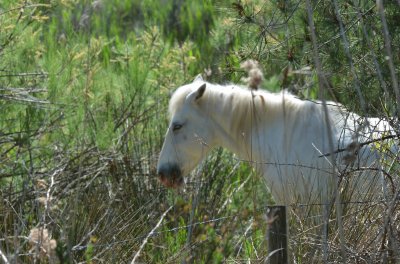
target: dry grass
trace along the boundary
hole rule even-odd
[[[191,70],[200,68],[194,43],[187,40],[175,46],[164,42],[157,28],[149,29],[138,37],[134,31],[125,44],[105,37],[105,32],[93,27],[94,34],[87,37],[88,25],[79,25],[80,16],[91,14],[84,5],[68,13],[73,1],[62,1],[63,11],[40,4],[30,4],[25,1],[5,1],[11,6],[9,10],[0,10],[0,21],[4,27],[0,37],[0,260],[5,263],[128,263],[134,260],[140,263],[262,263],[268,255],[267,249],[265,216],[266,206],[273,203],[262,179],[247,166],[222,150],[216,150],[188,179],[184,188],[176,192],[164,189],[157,181],[155,168],[166,125],[166,104],[170,90],[191,79]],[[299,17],[307,22],[307,8],[299,1],[288,7],[281,0],[273,10],[265,1],[256,1],[252,9],[238,4],[233,7],[229,0],[230,16],[222,26],[247,33],[246,23],[252,24],[249,32],[258,35],[244,40],[249,43],[234,47],[234,38],[223,30],[212,33],[223,42],[211,60],[210,78],[226,80],[240,79],[239,60],[257,56],[264,69],[276,69],[282,85],[276,84],[273,89],[300,87],[297,93],[318,91],[316,83],[319,77],[326,94],[336,94],[362,109],[370,103],[381,116],[390,116],[399,105],[396,78],[397,42],[390,43],[391,32],[379,25],[370,35],[371,15],[358,7],[345,4],[349,9],[353,8],[361,28],[348,39],[343,33],[352,33],[354,21],[340,21],[351,16],[341,14],[334,7],[308,8],[321,21],[325,10],[332,11],[337,32],[322,43],[314,43],[315,49],[304,46],[300,60],[299,50],[281,48],[297,42]],[[289,230],[290,260],[294,263],[340,263],[344,254],[347,263],[398,263],[400,258],[400,186],[398,153],[388,153],[382,163],[386,169],[383,175],[387,188],[384,196],[349,203],[349,195],[342,195],[339,225],[336,205],[325,206],[315,201],[305,204],[295,204],[289,207]],[[323,49],[337,40],[342,44],[348,64],[344,69],[329,68],[326,63],[329,52]],[[359,93],[362,83],[381,95],[380,84],[384,90],[384,99],[369,103],[368,91]],[[63,15],[65,24],[45,23],[47,15],[55,10]],[[333,91],[328,79],[336,70],[338,79],[344,79],[338,93]],[[384,24],[390,14],[384,12],[381,1],[377,1],[376,18]],[[126,9],[119,9],[108,17],[134,24],[135,20],[126,21]],[[121,31],[120,24],[111,23],[112,34]],[[373,143],[380,149],[393,143],[385,141]],[[306,33],[333,33],[329,30],[309,31],[306,25]],[[233,19],[236,15],[241,24],[233,29]],[[252,84],[258,88],[261,75],[254,75],[256,82]],[[92,20],[102,25],[107,21],[100,17]],[[134,1],[124,1],[135,10]],[[385,43],[381,56],[378,44]],[[322,59],[322,67],[312,61]],[[394,128],[398,123],[396,118],[391,118]],[[309,39],[302,39],[304,43],[313,46]],[[273,15],[257,20],[264,13]],[[365,45],[365,49],[358,48],[357,43]],[[201,35],[194,40],[206,39]],[[235,51],[227,50],[231,44]],[[297,66],[307,71],[295,70]]]

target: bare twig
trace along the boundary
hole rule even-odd
[[[330,152],[334,152],[334,146],[332,138],[332,133],[328,110],[325,98],[326,91],[329,87],[327,80],[323,72],[321,63],[319,58],[318,51],[318,47],[317,40],[313,18],[313,14],[311,5],[310,0],[306,1],[308,20],[310,29],[313,52],[314,62],[316,66],[317,73],[319,85],[319,91],[320,99],[322,99],[323,107],[325,115],[325,119],[327,130],[327,134],[329,141],[329,146]],[[346,254],[344,240],[344,235],[342,217],[342,206],[340,200],[340,196],[338,190],[338,181],[337,177],[333,177],[332,180],[335,186],[334,191],[336,199],[335,199],[337,218],[341,248],[342,262],[346,262]],[[325,223],[323,236],[324,240],[322,249],[324,254],[324,259],[326,263],[328,256],[327,234],[328,220],[328,215],[325,215],[326,220]],[[332,175],[334,176],[336,173],[336,161],[332,155],[330,158],[330,162],[332,165]]]
[[[0,91],[11,92],[22,94],[33,93],[38,93],[47,92],[47,89],[43,88],[37,88],[33,87],[29,88],[7,88],[5,87],[1,88],[0,86]]]
[[[392,52],[391,47],[391,42],[388,27],[385,16],[384,11],[383,1],[382,0],[376,0],[378,12],[380,16],[382,24],[383,36],[384,34],[385,47],[387,55],[387,59],[390,72],[392,81],[392,85],[396,96],[397,116],[399,116],[400,112],[400,93],[399,86],[396,74],[396,70],[394,65]]]
[[[10,12],[12,12],[23,9],[28,8],[45,7],[51,7],[51,5],[47,4],[25,4],[20,6],[1,12],[0,15],[1,16]]]
[[[383,137],[371,140],[361,143],[359,143],[359,146],[360,148],[366,145],[372,144],[373,143],[382,141],[390,139],[395,139],[400,137],[397,135],[389,135],[387,136],[383,136]],[[339,148],[333,152],[320,155],[319,157],[325,157],[333,155],[348,150],[347,148]]]
[[[384,220],[383,231],[381,239],[382,240],[381,245],[380,252],[383,252],[384,244],[385,244],[386,236],[387,232],[389,232],[389,227],[393,221],[393,219],[392,221],[394,211],[399,200],[400,194],[400,187],[395,195],[394,195],[392,200],[387,209],[386,214]]]
[[[143,241],[139,249],[136,253],[134,257],[131,262],[131,264],[134,264],[139,256],[144,247],[147,243],[148,239],[154,234],[156,229],[160,226],[163,220],[167,214],[173,207],[174,206],[170,206],[161,216],[158,222],[154,228],[152,229]]]
[[[2,98],[7,100],[18,101],[24,103],[30,103],[46,105],[51,103],[50,102],[45,100],[42,100],[30,95],[26,95],[23,97],[19,96],[1,95],[0,94],[0,99],[2,99]]]
[[[333,3],[335,11],[336,17],[339,23],[340,32],[340,36],[341,36],[344,49],[347,57],[351,72],[352,75],[354,80],[354,85],[355,89],[360,101],[361,107],[361,109],[365,112],[366,109],[366,105],[364,97],[361,91],[360,86],[359,80],[354,66],[352,57],[350,51],[349,43],[346,36],[344,27],[343,22],[341,18],[339,7],[337,1],[338,0],[334,0]]]
[[[9,77],[23,77],[38,76],[47,77],[49,74],[46,72],[28,72],[24,73],[12,73],[0,75],[0,78]]]
[[[357,7],[357,15],[359,19],[362,30],[364,37],[364,38],[372,56],[373,61],[378,79],[384,91],[385,100],[388,102],[389,91],[383,77],[382,70],[378,62],[377,56],[373,48],[364,22],[364,18],[363,18],[365,14],[363,14],[358,6]]]
[[[8,264],[9,262],[5,254],[0,250],[0,256],[2,260],[4,263],[4,264]]]

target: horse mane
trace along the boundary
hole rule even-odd
[[[230,120],[233,127],[242,128],[252,124],[243,124],[255,118],[260,122],[264,122],[276,116],[277,113],[283,113],[285,118],[295,118],[302,114],[304,119],[310,113],[314,114],[318,113],[322,116],[323,112],[322,103],[317,101],[312,101],[302,100],[285,90],[277,93],[273,93],[262,89],[256,90],[251,90],[243,86],[232,84],[223,85],[213,84],[206,82],[206,91],[203,96],[202,100],[202,104],[206,104],[205,108],[210,109],[214,109],[224,113],[229,112],[233,113],[234,120]],[[171,116],[182,107],[187,96],[201,86],[205,82],[196,81],[195,82],[185,85],[177,89],[171,98],[169,106],[169,112]],[[331,112],[340,112],[344,110],[341,105],[333,102],[328,102],[328,107]]]

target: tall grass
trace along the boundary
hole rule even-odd
[[[220,82],[239,81],[243,74],[239,67],[241,60],[251,56],[262,62],[267,75],[272,75],[263,85],[275,91],[288,86],[301,96],[316,97],[316,73],[299,77],[295,71],[307,65],[308,52],[300,59],[290,60],[285,44],[301,42],[298,35],[289,38],[288,32],[298,31],[302,20],[301,8],[291,17],[286,16],[295,5],[286,7],[279,1],[266,4],[260,0],[243,7],[222,0],[217,6],[210,1],[43,1],[3,1],[0,7],[0,167],[0,258],[11,263],[73,263],[78,262],[128,263],[139,253],[138,261],[148,263],[179,263],[262,262],[268,254],[265,239],[266,225],[264,219],[265,205],[273,203],[263,180],[244,163],[222,150],[215,150],[187,180],[185,187],[178,191],[165,190],[157,181],[155,166],[167,124],[167,104],[170,93],[202,71],[210,80]],[[356,263],[395,260],[399,241],[399,218],[398,201],[389,195],[387,200],[344,206],[343,215],[349,261]],[[322,262],[320,230],[321,204],[291,206],[290,233],[291,258],[295,263]],[[336,235],[335,208],[331,208],[328,229],[329,261],[338,261],[340,242]],[[288,27],[269,32],[256,15],[277,14],[273,18],[287,21]],[[388,166],[387,175],[391,175],[395,194],[398,189],[397,153],[380,162]],[[388,114],[394,108],[386,101]],[[311,47],[306,43],[302,48],[306,51]],[[384,142],[376,148],[387,148]],[[301,51],[293,50],[295,56]]]
[[[218,204],[226,203],[220,195],[220,191],[228,184],[218,176],[218,171],[228,171],[229,166],[221,166],[217,160],[207,162],[215,167],[214,178],[219,191],[214,190],[209,183],[197,190],[203,198],[196,198],[189,192],[173,193],[161,188],[156,180],[155,166],[166,125],[166,106],[170,91],[194,76],[190,72],[198,62],[193,54],[198,53],[194,43],[188,40],[178,45],[164,40],[163,34],[158,27],[150,26],[143,30],[118,32],[119,28],[115,26],[124,15],[109,19],[113,22],[104,36],[97,23],[105,22],[94,14],[89,4],[62,1],[57,5],[29,5],[22,1],[18,3],[7,3],[7,12],[0,17],[10,25],[10,30],[3,33],[1,41],[6,44],[1,53],[3,66],[1,112],[1,186],[2,196],[1,251],[9,262],[45,262],[104,261],[126,262],[132,258],[166,206],[175,205],[172,213],[168,214],[165,230],[154,237],[141,254],[141,258],[150,262],[161,262],[172,256],[179,259],[197,254],[206,259],[222,259],[224,254],[214,250],[222,244],[214,230],[215,221],[209,222],[205,220],[224,215],[225,210],[208,212],[209,208],[190,208],[192,199],[197,199],[199,207],[210,202],[221,208]],[[201,221],[206,222],[192,229],[193,239],[198,247],[191,249],[193,242],[185,236],[189,218],[193,223]],[[44,247],[42,241],[56,241],[56,247]],[[117,8],[135,9],[128,0]],[[39,232],[39,238],[29,234],[35,227]],[[206,248],[210,252],[203,257],[199,248]],[[241,176],[234,176],[231,184],[237,184]],[[207,240],[216,244],[209,249]],[[226,154],[218,153],[218,161]],[[177,226],[178,232],[169,230]]]

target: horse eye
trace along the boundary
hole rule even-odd
[[[182,125],[180,124],[174,124],[173,127],[173,131],[176,131],[182,128]]]

